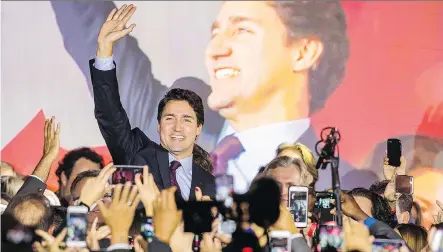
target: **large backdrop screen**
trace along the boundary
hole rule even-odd
[[[436,1],[342,1],[344,14],[340,22],[325,22],[326,10],[331,15],[342,15],[339,11],[314,7],[310,8],[283,3],[273,4],[255,1],[247,2],[153,2],[134,2],[138,9],[130,22],[137,25],[132,33],[117,43],[114,54],[117,70],[121,100],[133,127],[139,127],[154,141],[159,141],[156,116],[158,102],[170,87],[188,88],[198,93],[204,101],[206,114],[204,130],[197,143],[210,152],[220,139],[236,130],[245,130],[246,155],[230,168],[239,188],[244,187],[260,167],[275,156],[275,148],[279,143],[298,141],[302,135],[310,147],[318,140],[321,129],[327,126],[337,126],[343,138],[339,144],[342,179],[347,187],[368,186],[375,180],[383,178],[382,167],[387,138],[400,138],[409,173],[415,176],[415,194],[432,202],[443,195],[443,84],[443,3]],[[61,124],[61,158],[68,150],[82,146],[92,146],[109,161],[110,157],[94,117],[94,108],[88,61],[95,56],[98,32],[110,10],[128,2],[110,2],[89,1],[17,2],[2,2],[2,87],[1,134],[2,160],[11,163],[23,174],[30,174],[38,161],[42,150],[44,117],[54,115]],[[288,54],[289,41],[295,41],[313,55]],[[323,43],[303,44],[305,36],[317,38]],[[57,182],[52,170],[49,183],[51,189],[57,190]],[[302,58],[319,57],[317,62],[296,61]],[[330,179],[326,176],[320,189],[328,188]],[[214,74],[217,67],[228,69],[218,75]],[[297,120],[297,115],[310,114],[305,120]],[[293,39],[284,37],[290,32]],[[321,173],[330,176],[328,171]]]

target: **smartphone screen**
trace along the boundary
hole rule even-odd
[[[317,251],[330,251],[331,248],[336,248],[334,249],[338,250],[343,246],[343,242],[344,240],[342,231],[340,227],[331,225],[320,225],[320,226],[318,234],[318,238]]]
[[[306,227],[307,225],[308,213],[307,211],[308,207],[308,188],[306,187],[291,186],[289,189],[289,193],[288,195],[289,199],[288,202],[288,206],[295,223],[297,227]]]
[[[316,201],[314,207],[314,213],[317,217],[319,219],[319,223],[320,225],[324,225],[331,222],[335,222],[336,219],[334,215],[329,212],[335,207],[332,203],[335,198],[335,197],[334,193],[328,192],[317,192],[316,195]]]
[[[116,170],[112,175],[110,179],[110,184],[125,184],[126,182],[130,182],[135,185],[135,180],[136,174],[141,173],[142,175],[143,171],[143,166],[132,166],[116,165]]]
[[[372,251],[375,252],[380,252],[391,251],[395,249],[398,249],[404,245],[404,242],[401,240],[380,239],[375,239],[372,246]]]
[[[389,160],[389,165],[396,167],[399,167],[400,165],[400,160],[402,153],[401,148],[402,150],[401,141],[398,139],[388,139],[387,144],[387,156]]]
[[[270,240],[269,244],[271,249],[271,252],[290,252],[291,248],[290,247],[290,233],[286,231],[272,231],[270,235]]]
[[[70,247],[85,247],[86,245],[87,218],[87,209],[83,207],[70,206],[68,209],[67,216],[67,246]]]
[[[396,192],[399,193],[403,194],[412,195],[413,193],[413,178],[412,176],[402,175],[397,175],[395,179]]]

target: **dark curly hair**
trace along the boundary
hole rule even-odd
[[[354,188],[347,193],[353,197],[357,196],[364,197],[370,200],[372,204],[371,214],[373,218],[385,223],[391,227],[391,228],[395,228],[397,224],[395,220],[395,215],[392,211],[386,199],[375,193],[365,188]]]
[[[167,92],[163,98],[159,103],[158,108],[157,119],[160,123],[162,113],[166,105],[170,101],[187,101],[190,106],[192,107],[196,114],[197,118],[197,123],[199,126],[204,124],[204,108],[203,103],[201,97],[194,92],[189,90],[178,88],[174,88]]]
[[[379,195],[384,195],[384,192],[388,183],[389,183],[389,180],[383,180],[381,181],[377,181],[372,184],[369,188],[369,190]]]
[[[310,90],[311,94],[310,105],[311,113],[323,107],[327,98],[338,86],[345,76],[346,65],[349,55],[349,42],[346,31],[347,29],[346,18],[343,9],[339,0],[316,1],[308,0],[293,0],[291,1],[274,1],[271,4],[276,10],[286,27],[290,41],[308,37],[315,37],[323,42],[324,49],[318,65],[315,69],[310,69]]]
[[[90,148],[86,147],[76,149],[72,150],[66,154],[61,162],[60,162],[58,167],[56,171],[56,176],[57,174],[59,184],[61,184],[61,176],[64,171],[64,173],[67,179],[69,179],[73,170],[73,168],[75,164],[79,159],[84,158],[89,160],[95,163],[100,164],[100,168],[103,168],[103,159],[100,155]]]

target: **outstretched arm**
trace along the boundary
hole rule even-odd
[[[131,130],[131,125],[127,115],[121,103],[116,72],[116,66],[111,61],[111,70],[99,69],[93,64],[97,64],[99,60],[90,60],[90,71],[93,89],[95,108],[95,115],[101,132],[106,142],[108,148],[116,164],[129,164],[136,153],[143,148],[147,147],[151,142],[142,131],[137,128]],[[135,11],[135,7],[123,5],[119,10],[113,9],[108,16],[101,28],[98,36],[97,59],[109,59],[113,54],[113,49],[114,45],[118,40],[131,32],[136,27],[134,23],[126,29],[126,24]]]
[[[134,37],[128,35],[121,38],[117,44],[115,44],[113,52],[113,58],[121,67],[116,69],[117,78],[120,84],[118,88],[122,106],[126,109],[130,124],[134,127],[138,127],[150,137],[157,136],[156,127],[156,106],[159,100],[166,92],[167,88],[154,78],[152,71],[150,60],[140,48],[137,41]],[[68,52],[84,75],[87,84],[92,95],[93,90],[91,80],[89,76],[90,72],[89,66],[86,62],[96,55],[97,49],[97,36],[108,15],[117,6],[111,1],[52,1],[51,3],[66,51]]]

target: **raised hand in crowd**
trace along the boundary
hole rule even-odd
[[[203,252],[221,252],[222,250],[222,243],[220,239],[216,238],[214,234],[212,233],[204,233],[203,235],[203,239],[200,246],[200,251]]]
[[[154,214],[153,219],[155,227],[155,233],[158,239],[164,243],[169,244],[172,236],[178,225],[182,220],[182,212],[177,209],[175,198],[175,192],[177,189],[176,187],[172,187],[161,191],[159,195],[154,203]]]
[[[136,187],[138,188],[138,193],[139,191],[140,198],[145,208],[146,216],[153,216],[153,206],[154,202],[160,194],[153,177],[152,174],[149,174],[149,169],[147,165],[146,164],[143,168],[143,174],[137,174],[135,180]],[[141,181],[142,179],[140,178],[143,178],[143,182]]]
[[[85,204],[90,207],[95,203],[107,193],[111,191],[114,187],[113,185],[109,185],[109,179],[116,170],[112,162],[111,162],[102,169],[97,177],[86,180],[84,187],[82,189],[80,196],[79,201]]]
[[[369,229],[363,224],[358,222],[353,222],[348,219],[343,221],[343,225],[344,241],[345,246],[344,251],[351,251],[368,252],[372,252],[372,244],[374,240],[374,237],[370,235]]]
[[[108,207],[105,206],[103,202],[99,201],[97,203],[101,212],[106,223],[111,229],[111,244],[127,244],[128,242],[129,230],[133,221],[136,209],[140,201],[140,198],[138,194],[137,188],[128,181],[124,186],[120,184],[116,185],[114,189],[113,199],[111,205]]]
[[[400,159],[400,166],[398,167],[393,166],[389,165],[389,158],[386,156],[385,155],[383,167],[383,172],[385,180],[391,180],[394,175],[405,175],[406,173],[406,159],[402,156]]]
[[[45,120],[44,131],[44,139],[43,154],[36,168],[33,173],[33,175],[37,176],[44,182],[46,182],[48,178],[50,169],[52,165],[57,159],[59,153],[60,145],[60,141],[59,137],[60,133],[60,124],[55,122],[55,116],[50,119]]]
[[[147,242],[142,236],[138,235],[134,240],[134,252],[148,252],[148,244]],[[173,250],[174,252],[176,251],[174,250]]]
[[[367,218],[369,217],[360,207],[352,196],[345,193],[341,192],[341,205],[343,214],[357,221],[363,221]],[[331,211],[335,214],[335,208]]]
[[[107,237],[111,234],[111,231],[109,227],[105,225],[97,229],[97,226],[98,218],[96,217],[93,222],[90,230],[87,235],[87,239],[86,239],[88,247],[93,250],[100,250],[99,241]]]
[[[67,233],[67,229],[66,228],[56,237],[54,237],[46,232],[41,230],[36,230],[36,234],[42,238],[42,242],[36,242],[34,243],[35,247],[35,251],[40,252],[88,252],[90,251],[86,248],[85,248],[66,247],[63,241]]]
[[[110,58],[113,54],[113,47],[116,41],[128,34],[133,30],[136,25],[132,23],[127,29],[126,27],[127,21],[131,18],[137,8],[131,4],[128,7],[125,3],[120,9],[113,9],[102,26],[99,33],[98,37],[98,41],[97,58]]]

